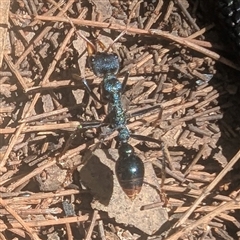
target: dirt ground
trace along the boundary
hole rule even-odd
[[[87,1],[61,0],[17,0],[0,4],[1,18],[1,41],[5,47],[0,56],[2,63],[0,76],[0,239],[64,239],[160,239],[175,240],[179,239],[240,240],[239,166],[240,146],[239,50],[240,40],[228,24],[232,18],[222,18],[223,13],[230,9],[229,17],[234,17],[234,24],[238,26],[237,16],[231,8],[239,5],[240,1],[223,1],[157,0],[145,1],[91,0]],[[115,173],[116,162],[121,158],[118,151],[119,146],[118,131],[110,126],[108,105],[97,101],[89,93],[83,83],[84,78],[98,99],[104,100],[103,77],[97,77],[90,68],[89,58],[98,51],[118,54],[120,69],[116,76],[122,83],[126,74],[130,73],[121,99],[131,136],[129,142],[145,165],[144,181],[141,191],[134,200],[129,199],[120,186]]]

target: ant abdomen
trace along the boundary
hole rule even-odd
[[[123,190],[126,194],[131,200],[135,199],[135,198],[141,190],[143,184],[144,172],[144,165],[142,161],[134,152],[134,150],[132,146],[127,143],[122,143],[122,144],[119,149],[119,158],[116,163],[116,173],[119,183]]]

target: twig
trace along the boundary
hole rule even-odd
[[[0,3],[0,50],[1,48],[0,55],[0,68],[2,67],[2,63],[5,46],[7,42],[7,38],[8,24],[9,15],[10,3],[12,1],[8,0],[1,0]]]
[[[62,54],[65,48],[74,32],[74,31],[73,27],[68,33],[57,53],[44,78],[43,79],[42,84],[44,84],[47,82],[48,82],[50,76],[54,70],[56,65]],[[10,153],[11,153],[12,149],[17,141],[18,138],[25,126],[25,123],[23,123],[19,125],[19,127],[11,140],[3,158],[0,163],[0,171],[4,171],[3,167],[5,166],[7,160]],[[29,108],[24,117],[28,117],[31,115],[32,111],[38,100],[41,94],[39,93],[37,93],[34,97]]]
[[[67,223],[71,223],[84,222],[90,220],[89,215],[82,215],[84,216],[79,216],[60,218],[52,220],[41,220],[31,221],[24,223],[29,227],[40,227],[57,225],[61,225]],[[2,230],[9,229],[10,225],[13,228],[21,228],[21,224],[16,222],[16,223],[7,224],[7,225],[3,223],[0,223],[0,229]],[[97,220],[98,219],[101,217],[97,216]]]
[[[181,226],[188,218],[202,201],[210,192],[219,182],[231,169],[234,164],[239,160],[240,156],[240,149],[236,154],[231,160],[225,167],[218,175],[208,186],[206,189],[204,189],[201,195],[194,203],[189,209],[174,226],[175,227]]]
[[[189,13],[186,9],[181,2],[182,1],[177,0],[173,1],[177,4],[188,20],[191,25],[193,26],[196,31],[199,31],[200,29],[195,22]]]
[[[101,220],[98,221],[98,225],[100,236],[100,237],[102,240],[106,240],[106,238],[103,225],[103,221]]]
[[[199,46],[190,41],[189,42],[187,38],[178,37],[166,32],[157,29],[153,29],[147,30],[130,27],[127,29],[127,33],[137,34],[150,35],[156,35],[178,43],[182,45],[190,48],[194,50],[212,58],[230,67],[239,71],[240,71],[240,67],[231,61],[225,58],[214,52]],[[91,21],[92,20],[75,19],[71,18],[72,24],[87,26],[99,28],[108,28],[113,30],[124,31],[125,31],[126,27],[122,25],[118,24],[111,23],[111,24],[103,22]],[[45,21],[50,21],[69,22],[69,20],[68,19],[64,19],[60,17],[50,17],[37,15],[34,19]]]
[[[98,216],[98,211],[96,210],[94,210],[91,223],[88,230],[85,240],[90,240],[91,238],[91,237],[95,224],[96,221]]]
[[[38,234],[34,233],[27,223],[23,221],[23,220],[12,208],[8,206],[2,198],[0,198],[0,205],[1,205],[16,219],[20,224],[28,233],[30,236],[32,240],[40,240],[40,238],[36,235]],[[0,228],[1,230],[1,226]]]
[[[73,110],[83,105],[84,104],[76,104],[76,105],[69,107],[67,107],[59,109],[49,112],[47,112],[37,115],[26,118],[23,119],[18,122],[22,123],[26,122],[25,123],[36,121],[40,119],[41,119],[54,116],[60,114],[67,112],[71,110]]]
[[[190,225],[188,225],[184,228],[166,239],[167,240],[177,240],[183,235],[188,233],[197,227],[202,224],[208,224],[213,218],[217,216],[221,213],[228,210],[239,209],[240,209],[239,200],[240,202],[239,195],[237,198],[232,200],[217,207],[212,211],[200,219],[196,221]]]
[[[22,87],[25,92],[28,87],[27,84],[26,84],[24,79],[21,75],[18,69],[17,68],[10,59],[8,55],[5,52],[4,57],[4,59],[8,65],[9,67],[12,71],[16,77]]]
[[[188,169],[187,167],[184,173],[184,177],[185,176],[191,171],[192,167],[196,164],[203,154],[203,152],[204,152],[206,148],[206,144],[204,144],[198,152],[197,154],[191,163],[188,167]]]
[[[27,56],[28,54],[34,50],[34,48],[52,28],[52,26],[47,26],[47,27],[43,29],[43,30],[34,40],[28,47],[22,55],[20,56],[15,65],[16,65],[17,68]],[[64,7],[62,11],[57,14],[58,17],[62,17],[64,12],[66,12],[72,5],[74,1],[75,0],[69,0],[65,6]]]
[[[160,11],[162,7],[163,3],[163,0],[159,0],[157,5],[154,11],[153,10],[153,14],[151,14],[145,27],[144,28],[145,30],[149,30],[151,27],[157,20],[160,16],[161,15],[161,11]]]
[[[45,169],[55,164],[56,163],[56,159],[52,159],[51,162],[49,162],[40,167],[36,168],[31,172],[24,177],[20,179],[16,182],[11,184],[7,189],[7,191],[11,192],[12,191],[22,184],[38,174],[39,174]]]
[[[67,238],[69,240],[73,240],[73,237],[71,228],[70,223],[66,223],[65,226],[66,226]]]
[[[80,193],[79,190],[72,189],[70,190],[63,190],[58,192],[52,193],[53,192],[45,193],[35,193],[27,197],[12,197],[8,199],[5,199],[6,204],[16,204],[16,203],[21,205],[22,204],[26,203],[26,199],[30,204],[31,202],[31,201],[35,200],[48,199],[56,197],[61,197],[75,194],[79,194]]]
[[[75,122],[62,123],[56,124],[57,123],[49,124],[45,124],[41,126],[25,126],[23,127],[21,132],[23,133],[30,132],[37,132],[48,131],[60,129],[67,129],[71,128],[75,129],[82,125],[81,124],[81,123],[77,121],[73,121]],[[14,128],[3,128],[5,129],[0,129],[0,134],[9,134],[13,133],[18,129]]]

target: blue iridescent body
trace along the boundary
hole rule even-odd
[[[111,126],[113,129],[117,129],[119,132],[119,137],[120,141],[125,142],[129,139],[130,135],[130,134],[126,126],[126,117],[122,104],[121,100],[122,94],[122,83],[114,76],[108,75],[104,77],[103,84],[103,90],[105,98],[107,98],[109,103],[109,118]],[[125,129],[124,134],[122,134],[122,129]]]
[[[144,166],[142,160],[134,153],[134,149],[128,142],[130,137],[130,133],[126,125],[126,117],[121,99],[122,95],[123,87],[122,83],[116,78],[119,68],[119,60],[117,55],[113,53],[98,52],[94,55],[90,56],[89,60],[91,68],[96,76],[103,78],[102,89],[102,93],[104,98],[109,105],[109,112],[107,118],[109,121],[111,128],[116,129],[119,133],[118,135],[120,146],[118,150],[119,156],[116,165],[116,174],[119,182],[122,188],[127,195],[130,199],[134,199],[140,191],[143,183],[144,173]]]

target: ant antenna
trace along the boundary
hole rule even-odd
[[[128,19],[126,25],[126,29],[119,34],[113,41],[106,50],[107,53],[111,47],[112,49],[113,44],[117,42],[121,37],[127,33],[130,22],[133,17],[134,13],[137,8],[139,4],[143,2],[143,0],[139,1],[134,5],[134,6],[131,11]]]
[[[75,31],[77,35],[81,38],[86,41],[88,46],[87,47],[90,53],[94,52],[92,51],[97,51],[96,46],[82,34],[79,32],[77,30],[75,26],[71,20],[63,10],[60,6],[59,6],[52,0],[46,0],[49,2],[59,9],[59,11],[61,11],[63,15],[68,21],[72,28],[74,28]],[[137,8],[139,4],[143,2],[143,0],[139,0],[134,6],[131,11],[128,19],[126,25],[126,29],[117,36],[109,46],[106,50],[107,53],[111,47],[112,49],[113,44],[117,42],[121,37],[127,33],[128,27],[130,22],[133,17],[134,13]],[[104,43],[103,45],[101,41],[99,41],[99,44],[102,49],[105,49]]]
[[[61,7],[56,4],[57,3],[51,0],[46,0],[49,2],[59,9],[59,10],[63,15],[69,22],[71,26],[75,31],[78,36],[87,42],[87,44],[91,45],[92,49],[96,50],[96,49],[95,45],[84,36],[84,35],[77,31],[77,30],[75,26],[71,20],[63,10]]]

